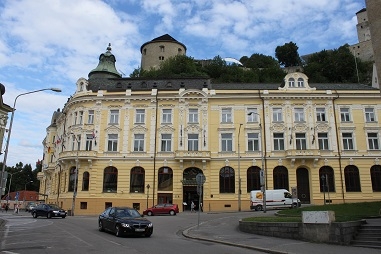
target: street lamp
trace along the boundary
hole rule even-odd
[[[28,92],[19,94],[15,98],[12,110],[10,122],[8,130],[8,136],[7,138],[5,152],[4,150],[3,165],[0,180],[0,196],[2,195],[3,185],[3,178],[6,166],[7,157],[9,149],[10,140],[13,122],[16,104],[17,99],[21,96],[25,95],[42,91],[49,90],[56,92],[61,92],[61,89],[57,88],[44,88],[46,89],[41,89]]]
[[[261,171],[262,177],[261,176],[262,182],[261,181],[262,186],[263,190],[262,189],[263,195],[263,212],[266,213],[266,175],[266,171],[264,165],[264,154],[263,150],[264,148],[263,144],[262,129],[262,123],[261,119],[260,114],[259,114],[255,112],[249,112],[248,115],[256,114],[259,118],[260,135],[261,143],[261,157],[262,167]]]
[[[147,187],[147,201],[146,206],[148,210],[148,206],[149,192],[150,186],[148,183],[146,187]]]
[[[241,209],[241,185],[240,168],[240,137],[240,133],[242,124],[239,125],[238,140],[238,210],[240,213]]]
[[[79,148],[80,143],[80,139],[79,141],[77,137],[76,137],[74,133],[71,133],[78,144],[77,145],[76,162],[75,170],[74,175],[74,179],[73,194],[72,205],[71,216],[74,216],[75,205],[75,201],[77,193],[77,181],[78,177],[79,159],[79,155],[78,155],[80,147]]]
[[[26,185],[30,183],[33,183],[33,181],[29,181],[24,184],[24,189],[23,202],[24,208],[25,206],[25,201],[26,189]]]
[[[12,180],[13,175],[21,172],[22,171],[18,171],[20,172],[10,173],[9,172],[7,173],[11,175],[10,180],[9,186],[8,187],[8,191],[7,202],[6,203],[8,204],[10,196],[10,191]]]

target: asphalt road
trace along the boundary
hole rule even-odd
[[[97,217],[93,216],[76,216],[72,217],[47,219],[41,217],[34,219],[29,213],[21,212],[19,215],[0,213],[0,217],[8,221],[5,227],[0,230],[0,253],[15,253],[26,253],[30,254],[51,253],[61,254],[74,253],[110,253],[115,254],[120,253],[175,254],[173,253],[190,254],[231,253],[244,254],[249,253],[254,254],[263,252],[258,252],[248,249],[192,239],[186,238],[182,235],[183,230],[198,225],[204,221],[211,220],[218,218],[229,218],[229,214],[181,213],[175,216],[157,216],[147,217],[154,223],[154,233],[150,238],[142,237],[131,237],[119,238],[112,234],[98,231],[97,224]]]

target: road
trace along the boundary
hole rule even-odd
[[[78,216],[62,218],[55,218],[51,219],[41,218],[34,219],[29,213],[21,212],[20,215],[8,214],[0,214],[1,217],[9,222],[5,226],[0,233],[0,253],[14,254],[19,253],[37,254],[46,253],[64,254],[71,253],[111,253],[113,254],[124,253],[134,254],[132,253],[163,254],[173,253],[190,254],[231,253],[244,254],[249,253],[253,254],[260,253],[253,250],[209,242],[200,241],[193,239],[186,238],[182,235],[182,231],[193,226],[197,226],[204,221],[222,218],[230,219],[229,213],[222,214],[190,213],[181,213],[174,216],[157,216],[147,217],[154,223],[154,233],[150,238],[140,237],[131,237],[119,238],[112,234],[98,231],[96,216]]]

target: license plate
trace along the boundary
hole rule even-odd
[[[142,232],[146,230],[144,229],[135,229],[135,231],[140,232]]]

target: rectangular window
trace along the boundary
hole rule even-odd
[[[301,122],[305,121],[304,114],[304,109],[302,108],[295,108],[295,122]]]
[[[198,151],[199,142],[198,138],[199,138],[198,134],[188,134],[188,151]]]
[[[232,109],[230,108],[225,108],[223,109],[222,110],[222,120],[221,118],[222,123],[231,123],[232,121]]]
[[[230,133],[225,133],[221,134],[221,144],[222,152],[229,152],[227,151],[231,152],[232,150],[232,134]]]
[[[247,122],[258,122],[258,112],[256,108],[248,108],[247,118]]]
[[[344,150],[353,150],[354,148],[353,142],[353,138],[352,133],[342,133],[343,141],[343,146]]]
[[[316,121],[320,122],[324,122],[326,121],[326,117],[325,108],[317,108],[316,111]]]
[[[170,134],[161,134],[161,151],[164,152],[170,152],[171,150],[172,135]]]
[[[88,124],[93,124],[94,122],[94,110],[89,110],[88,113]]]
[[[341,122],[349,122],[350,120],[349,108],[341,108],[340,110]]]
[[[172,110],[170,109],[163,109],[162,114],[162,123],[172,123]]]
[[[86,137],[86,151],[91,151],[92,149],[93,135],[91,134],[87,134]]]
[[[73,125],[76,125],[77,123],[77,119],[78,113],[76,112],[74,112],[73,119]]]
[[[274,150],[278,151],[283,150],[284,150],[284,134],[282,133],[274,133]]]
[[[189,119],[188,117],[189,123],[198,123],[198,109],[189,109]]]
[[[143,152],[144,150],[144,134],[134,134],[134,151],[137,152]]]
[[[79,111],[79,119],[78,124],[82,124],[83,122],[83,111]]]
[[[111,152],[115,152],[117,151],[118,139],[118,134],[108,134],[108,151]]]
[[[378,134],[376,133],[367,133],[368,136],[368,140],[369,150],[379,150]]]
[[[305,133],[297,133],[295,134],[296,142],[296,149],[299,150],[304,150],[308,149],[306,147],[306,137]]]
[[[138,123],[144,123],[145,121],[145,109],[136,109],[136,113],[135,122]]]
[[[375,116],[374,109],[372,108],[365,108],[365,112],[366,122],[375,122]]]
[[[318,140],[319,150],[329,150],[328,135],[328,133],[318,133]]]
[[[259,151],[259,134],[257,133],[248,133],[248,151]]]
[[[273,111],[273,121],[275,122],[279,122],[283,121],[282,114],[282,108],[274,108]]]
[[[118,124],[119,112],[119,110],[110,110],[110,124]]]

